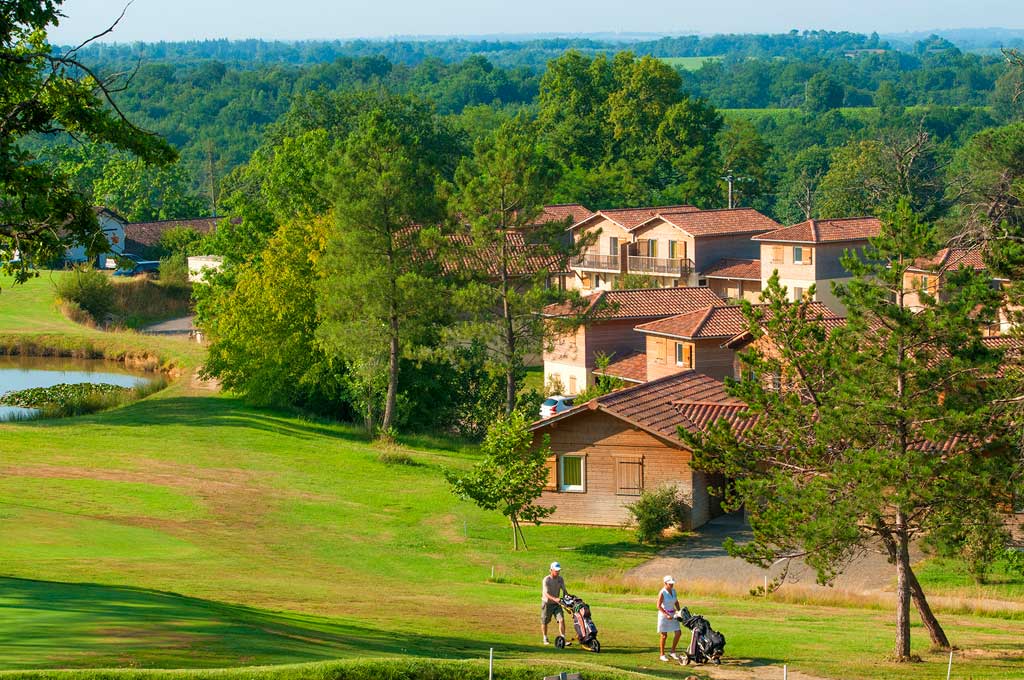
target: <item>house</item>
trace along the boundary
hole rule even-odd
[[[190,282],[197,283],[204,283],[208,272],[218,272],[223,269],[224,257],[213,255],[207,255],[205,256],[191,256],[187,257],[188,276]]]
[[[846,311],[831,290],[831,283],[848,281],[852,276],[842,265],[840,260],[846,251],[862,251],[868,244],[869,239],[878,236],[882,227],[879,219],[873,217],[818,220],[814,219],[752,237],[760,246],[760,257],[762,285],[778,270],[780,283],[787,287],[793,300],[800,299],[811,286],[815,286],[815,299],[840,312]]]
[[[123,253],[126,237],[126,229],[127,221],[115,212],[105,207],[98,207],[94,209],[100,229],[95,235],[94,242],[78,244],[67,249],[65,256],[67,262],[79,264],[89,261],[89,251],[104,245],[99,242],[101,235],[110,249],[98,254],[96,262],[100,268],[111,269],[116,267],[115,259]]]
[[[592,372],[600,355],[610,355],[614,361],[645,349],[643,336],[633,330],[637,324],[721,303],[720,299],[707,288],[664,288],[603,291],[582,298],[583,308],[577,309],[570,303],[561,303],[548,306],[543,313],[549,324],[551,339],[543,354],[545,384],[560,384],[567,393],[576,394],[592,383]],[[565,319],[582,319],[582,324],[563,330],[556,327]]]
[[[905,272],[904,277],[905,304],[913,309],[920,309],[922,305],[920,296],[922,292],[927,292],[930,296],[941,298],[944,294],[945,282],[949,273],[965,267],[976,272],[988,271],[980,248],[967,248],[955,247],[941,249],[935,256],[917,259]],[[1013,325],[1012,320],[1012,308],[1007,308],[1000,311],[999,318],[994,320],[988,332],[993,335],[1007,334]],[[1009,282],[1007,279],[992,277],[990,285],[994,288],[1001,289]]]
[[[159,256],[161,248],[161,240],[164,234],[171,229],[182,228],[190,229],[201,235],[207,235],[213,232],[219,222],[226,218],[220,217],[205,217],[207,218],[174,219],[146,222],[136,222],[127,224],[125,228],[125,235],[126,239],[125,252],[152,257]],[[231,223],[240,222],[236,217]]]
[[[780,225],[755,210],[747,208],[715,210],[699,210],[693,206],[679,205],[598,211],[569,228],[573,238],[578,242],[588,238],[597,239],[592,245],[587,246],[571,266],[577,277],[577,286],[584,291],[613,289],[621,276],[628,273],[653,277],[659,287],[705,285],[702,272],[723,257],[754,258],[758,252],[758,246],[750,242],[751,236],[778,229]]]
[[[692,453],[678,437],[678,427],[696,432],[723,417],[739,428],[746,428],[746,421],[739,417],[746,405],[727,394],[721,382],[694,371],[685,371],[596,398],[531,426],[536,446],[547,438],[553,454],[548,461],[548,483],[538,502],[556,508],[547,523],[620,526],[629,521],[628,507],[645,491],[667,486],[675,486],[687,502],[689,528],[697,528],[721,513],[719,498],[709,493],[709,489],[723,486],[725,479],[692,469]]]
[[[714,263],[703,272],[703,277],[707,282],[707,286],[721,298],[730,301],[746,300],[753,303],[759,302],[762,285],[761,263],[759,259],[749,259],[726,257]]]

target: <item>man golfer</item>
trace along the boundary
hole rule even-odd
[[[544,577],[542,585],[542,606],[541,613],[543,642],[544,646],[550,644],[547,633],[548,625],[553,615],[557,619],[560,637],[565,637],[565,624],[560,599],[563,594],[567,594],[563,578],[560,573],[562,569],[558,561],[550,563],[550,573]]]

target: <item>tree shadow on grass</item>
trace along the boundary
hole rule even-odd
[[[486,639],[486,634],[474,639],[413,629],[397,620],[391,631],[358,622],[268,611],[141,588],[0,578],[0,648],[5,649],[0,668],[85,667],[124,666],[199,668],[220,666],[309,662],[352,656],[401,656],[431,658],[485,658],[490,647],[500,646],[503,652],[535,652],[537,648]]]

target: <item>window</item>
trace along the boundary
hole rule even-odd
[[[612,256],[618,256],[619,250],[618,237],[608,237],[608,254]]]
[[[643,457],[637,458],[622,458],[616,459],[616,494],[627,496],[638,496],[642,494],[643,490]]]
[[[771,262],[774,264],[782,264],[784,261],[784,250],[783,246],[772,246],[772,253]]]
[[[678,279],[673,279],[672,283],[672,287],[679,287],[680,283],[680,280]]]
[[[647,243],[647,256],[653,258],[657,258],[657,240],[648,240]]]
[[[692,345],[684,343],[675,343],[676,365],[680,367],[689,368],[693,368],[693,349]]]
[[[801,287],[793,287],[793,301],[795,302],[800,301],[804,297],[805,289]]]
[[[569,392],[575,395],[577,392],[577,376],[569,376]]]
[[[678,252],[678,245],[677,241],[671,240],[668,243],[668,257],[671,259],[675,259],[679,257]]]
[[[803,248],[800,246],[793,246],[793,264],[803,264]]]
[[[560,457],[559,464],[560,490],[572,492],[584,492],[586,476],[585,472],[585,456],[575,455],[564,455]]]
[[[702,279],[698,279],[698,287],[706,287],[708,286],[707,279],[701,278]]]

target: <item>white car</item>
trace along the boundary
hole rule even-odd
[[[554,395],[545,399],[540,408],[540,419],[548,418],[572,408],[574,398],[569,396]]]

